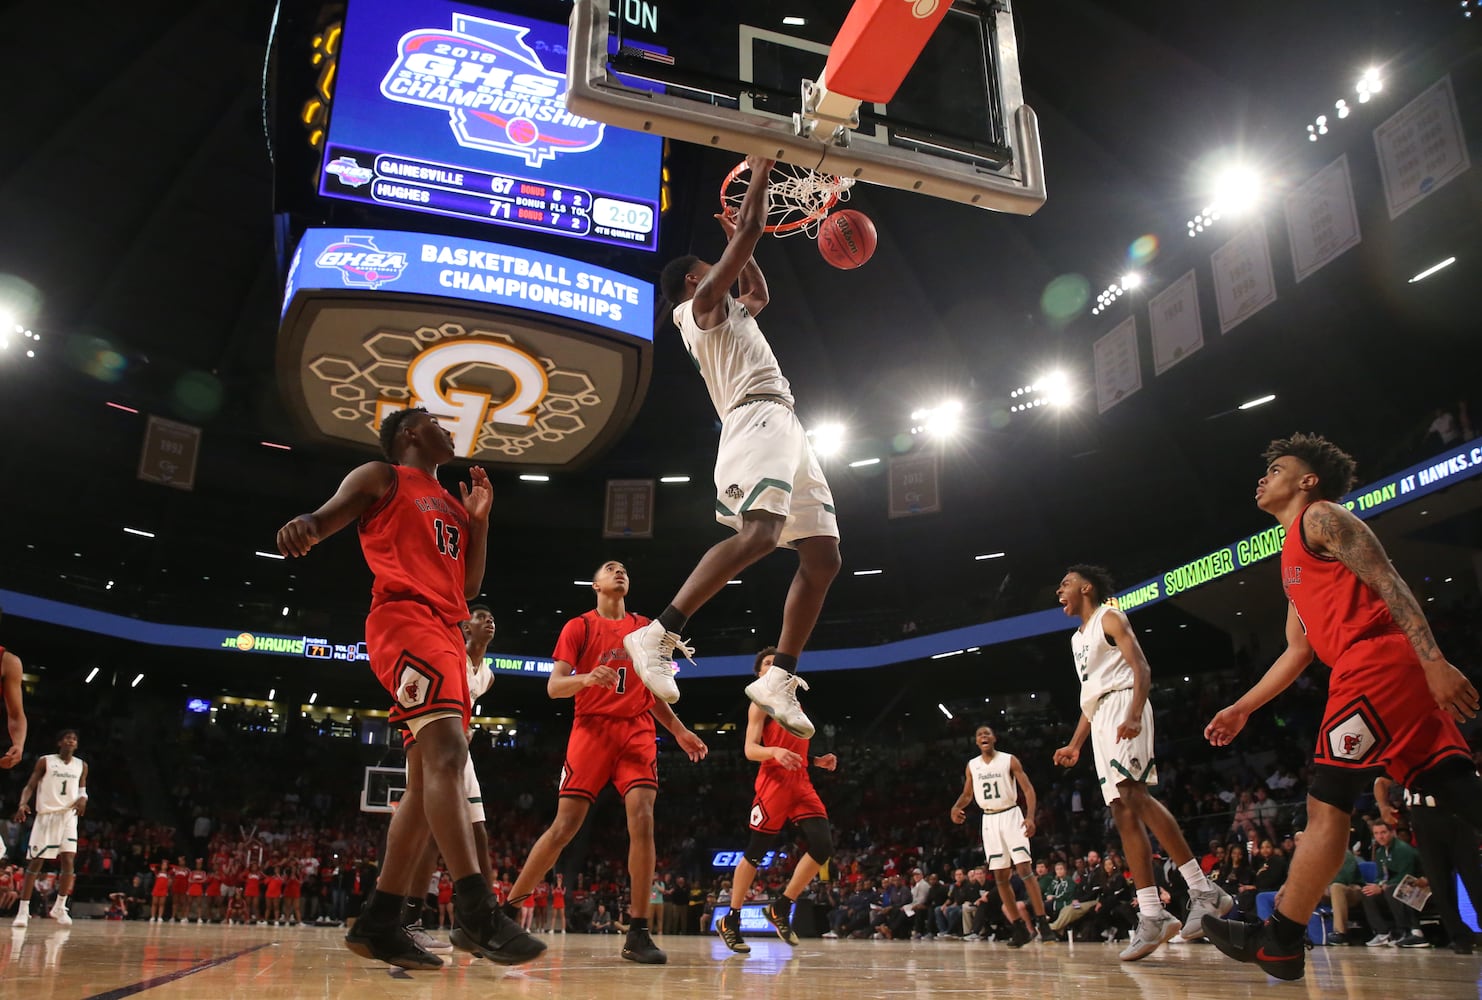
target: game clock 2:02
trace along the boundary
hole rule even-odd
[[[600,197],[594,200],[592,215],[594,224],[606,228],[642,234],[652,233],[654,223],[654,214],[652,206]]]

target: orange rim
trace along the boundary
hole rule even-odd
[[[774,201],[773,214],[777,213],[779,204],[784,215],[798,213],[799,217],[765,225],[763,231],[774,234],[786,234],[813,227],[820,223],[839,202],[840,196],[837,190],[829,190],[822,204],[811,212],[788,197],[774,194],[774,199],[781,198],[780,202]],[[742,173],[749,170],[749,166],[744,159],[730,170],[720,187],[721,214],[730,215],[734,207],[726,193]],[[808,171],[815,174],[820,172]]]

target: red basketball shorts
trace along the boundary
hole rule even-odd
[[[388,717],[391,724],[417,729],[417,720],[444,715],[458,715],[466,729],[470,714],[464,638],[460,627],[444,623],[426,605],[413,601],[392,601],[373,607],[366,622],[366,641],[372,669],[394,702]]]
[[[1383,768],[1397,783],[1407,787],[1421,773],[1448,757],[1471,757],[1467,744],[1454,720],[1437,706],[1427,687],[1422,668],[1408,640],[1400,634],[1359,641],[1345,653],[1331,677],[1328,700],[1314,758],[1316,763],[1351,769]]]
[[[657,763],[654,719],[646,712],[638,717],[599,716],[578,716],[574,721],[559,782],[559,795],[581,797],[591,802],[608,783],[613,784],[621,796],[626,796],[631,789],[639,787],[657,788]]]
[[[756,783],[756,792],[749,820],[750,829],[767,834],[780,833],[787,822],[819,817],[827,819],[826,811],[805,771],[789,772],[780,767],[764,767],[760,769]]]

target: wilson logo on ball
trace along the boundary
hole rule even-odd
[[[854,210],[841,210],[830,215],[821,223],[817,237],[820,254],[831,266],[841,269],[854,269],[867,262],[874,252],[877,241],[876,229],[870,219],[862,213]]]

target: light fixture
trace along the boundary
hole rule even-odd
[[[133,414],[138,414],[140,411],[132,407],[111,401],[107,401],[105,405],[112,408]]]
[[[849,467],[854,468],[860,468],[879,464],[881,460],[877,457],[872,457],[854,461],[849,463]]]
[[[142,537],[151,538],[156,537],[154,533],[140,529],[129,527],[124,527],[123,530],[128,533]]]
[[[279,553],[260,550],[256,550],[255,555],[262,558],[276,560],[286,560],[285,556]]]
[[[275,698],[276,692],[276,688],[270,688],[270,691],[268,695],[268,700],[271,701]]]
[[[883,573],[883,569],[866,569],[853,571],[853,576],[865,576],[878,575]]]
[[[589,580],[574,580],[572,584],[579,586],[591,586],[593,581]]]
[[[108,580],[105,585],[105,590],[110,590],[114,587],[115,583],[113,580]]]
[[[1267,394],[1262,396],[1249,400],[1239,405],[1238,409],[1243,410],[1248,410],[1275,400],[1276,394]]]
[[[145,675],[142,672],[137,674],[130,686],[135,689],[142,681]]]
[[[810,432],[813,442],[814,451],[821,457],[829,457],[838,453],[842,450],[846,435],[846,429],[841,423],[831,422],[820,425]]]
[[[950,399],[931,407],[920,408],[912,412],[911,419],[916,422],[912,429],[912,434],[925,433],[937,439],[944,439],[950,436],[960,428],[963,405],[959,400]]]
[[[743,581],[739,579],[732,579],[727,581],[727,585],[740,585]]]
[[[1137,272],[1128,272],[1122,276],[1120,284],[1123,289],[1128,290],[1138,288],[1142,283],[1143,279],[1141,274]]]
[[[1451,256],[1427,268],[1410,278],[1407,283],[1415,283],[1420,281],[1455,263],[1457,257]]]
[[[981,561],[1002,558],[1006,553],[999,551],[1001,552],[996,552],[981,554],[974,556],[975,561]]]
[[[290,451],[292,450],[290,446],[278,443],[266,441],[261,441],[260,445],[267,448],[279,450]]]
[[[99,672],[100,668],[95,665],[90,671],[85,679],[84,683],[89,684],[93,681]]]
[[[520,474],[519,479],[526,482],[548,482],[550,477],[548,475],[534,474]]]
[[[954,718],[953,713],[948,710],[942,703],[938,703],[937,707],[949,721]]]
[[[281,615],[287,617],[290,611],[289,606],[283,606],[281,610]]]
[[[805,18],[797,16],[784,16],[781,22],[785,25],[792,26],[804,26],[807,22]]]
[[[315,704],[317,700],[317,692],[312,692],[308,702],[311,706]]]
[[[965,651],[960,649],[931,655],[929,658],[933,660],[947,658],[960,655]]]
[[[664,476],[660,478],[660,482],[664,484],[682,484],[690,482],[690,477],[686,475],[673,475],[671,476]]]

